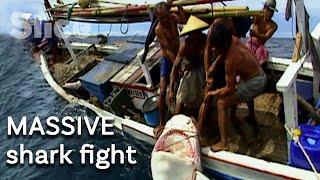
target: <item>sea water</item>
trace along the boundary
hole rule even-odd
[[[7,136],[7,117],[11,116],[15,119],[19,120],[25,115],[31,117],[39,116],[43,120],[49,116],[56,116],[61,118],[65,116],[87,116],[94,119],[96,115],[91,111],[83,107],[74,104],[70,104],[52,90],[46,82],[41,72],[39,67],[34,61],[30,53],[24,45],[18,40],[8,35],[0,35],[0,179],[67,179],[71,180],[82,179],[151,179],[150,158],[152,146],[141,142],[131,137],[124,137],[118,130],[113,137],[91,136],[87,135],[66,137],[65,136],[49,137],[34,134],[32,137],[15,136],[15,137]],[[117,148],[124,150],[129,146],[138,151],[134,159],[138,162],[134,165],[126,164],[122,165],[118,164],[113,165],[107,170],[98,170],[94,166],[82,165],[78,159],[73,166],[63,165],[40,166],[35,164],[31,165],[10,165],[6,164],[6,152],[11,149],[18,149],[20,144],[23,144],[31,150],[43,149],[47,150],[59,148],[60,144],[64,144],[66,148],[71,149],[79,150],[83,144],[93,144],[97,150],[106,148],[112,144],[116,144]],[[279,39],[275,38],[268,41],[267,46],[270,51],[270,56],[287,58],[291,58],[293,43],[293,39]],[[79,158],[77,155],[74,159]]]

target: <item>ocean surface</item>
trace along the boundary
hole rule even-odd
[[[18,136],[7,136],[7,120],[8,116],[12,116],[16,123],[20,122],[23,115],[28,117],[27,122],[33,121],[34,116],[39,116],[44,125],[47,117],[54,116],[61,118],[67,115],[74,116],[87,116],[94,119],[95,114],[89,110],[80,106],[68,103],[51,89],[43,77],[39,67],[33,60],[31,55],[27,49],[20,40],[15,39],[11,36],[2,34],[0,37],[0,179],[43,179],[54,180],[58,179],[81,180],[88,179],[92,180],[97,179],[151,179],[150,158],[152,146],[138,141],[130,137],[123,137],[120,132],[116,131],[115,136],[110,137],[92,136],[85,135],[68,137],[61,136],[53,137],[42,136],[35,134],[30,137]],[[94,165],[82,166],[76,152],[75,157],[71,156],[74,163],[72,166],[68,165],[52,165],[48,166],[30,165],[10,165],[6,164],[7,157],[6,152],[11,149],[19,150],[19,144],[24,144],[26,149],[35,151],[39,149],[58,149],[60,144],[64,144],[66,149],[70,149],[79,150],[84,143],[94,144],[96,149],[104,149],[108,147],[112,144],[116,144],[116,148],[125,150],[129,145],[138,152],[134,156],[138,163],[135,165],[121,164],[112,165],[108,170],[97,170]],[[275,38],[268,41],[267,46],[270,51],[270,55],[277,57],[291,58],[293,46],[293,39],[279,39]],[[29,122],[28,128],[32,125]]]

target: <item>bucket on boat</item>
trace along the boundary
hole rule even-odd
[[[300,125],[299,128],[302,132],[302,134],[299,139],[306,152],[317,170],[318,171],[320,171],[320,155],[319,157],[320,151],[320,126],[302,125]],[[288,163],[294,166],[311,170],[311,167],[306,159],[306,158],[303,153],[299,146],[292,141],[290,146],[291,162]]]
[[[157,102],[157,96],[153,96],[146,99],[142,107],[143,114],[144,112],[144,118],[147,124],[148,125],[154,127],[160,124],[159,115],[159,110]]]

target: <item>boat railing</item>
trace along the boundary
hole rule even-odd
[[[298,61],[294,62],[287,62],[288,65],[285,71],[276,85],[277,90],[283,95],[284,110],[285,118],[285,124],[290,130],[298,127],[298,116],[297,97],[297,93],[296,80],[302,69],[306,69],[306,65],[310,71],[311,70],[314,72],[310,72],[304,71],[313,78],[313,84],[314,90],[313,95],[316,100],[319,92],[319,78],[314,74],[316,74],[313,70],[311,62],[306,62],[308,54],[304,54]],[[315,44],[319,55],[320,53],[320,49],[319,51],[320,45],[320,23],[312,33],[313,39],[316,43]],[[287,131],[288,159],[290,163],[290,147],[291,137]]]
[[[296,128],[298,125],[298,116],[297,97],[296,78],[297,78],[300,68],[302,67],[306,59],[306,55],[304,55],[301,59],[296,62],[291,62],[282,76],[279,81],[278,81],[276,86],[278,91],[282,93],[283,95],[284,110],[285,116],[285,122],[287,127],[292,128]],[[290,147],[291,137],[287,132],[287,135],[288,155],[290,155]],[[287,157],[290,158],[290,156]]]

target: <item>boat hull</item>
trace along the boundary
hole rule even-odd
[[[207,176],[228,179],[304,179],[317,179],[317,177],[310,171],[292,167],[277,163],[269,162],[260,159],[234,153],[222,151],[214,153],[207,148],[202,148],[201,155],[202,165]],[[94,111],[97,115],[102,117],[107,116],[112,116],[114,119],[114,126],[118,129],[122,131],[124,136],[130,136],[137,139],[152,145],[156,144],[156,139],[153,133],[153,128],[143,124],[136,122],[132,120],[119,117],[111,113],[97,107],[83,100],[77,98],[65,92],[63,88],[56,83],[51,74],[46,61],[45,55],[41,53],[39,57],[39,61],[42,72],[49,85],[61,96],[69,102],[78,104],[86,107]]]

